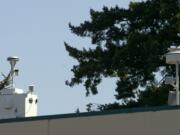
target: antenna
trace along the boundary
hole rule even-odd
[[[11,56],[6,59],[10,62],[11,68],[11,86],[13,89],[14,85],[14,78],[15,66],[16,64],[19,60],[20,59],[16,56]]]

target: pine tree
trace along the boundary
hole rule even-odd
[[[116,98],[125,100],[135,98],[139,91],[139,87],[150,88],[156,88],[154,84],[156,81],[154,73],[159,71],[160,68],[164,69],[163,73],[167,73],[171,68],[165,64],[165,55],[169,47],[173,45],[176,46],[180,45],[180,6],[177,0],[146,0],[148,1],[136,2],[131,2],[128,9],[121,8],[117,6],[112,8],[103,7],[102,11],[96,11],[92,9],[90,11],[90,15],[91,19],[82,23],[78,26],[68,25],[73,33],[81,37],[89,37],[91,40],[93,48],[85,49],[80,50],[65,43],[65,46],[70,56],[77,60],[79,64],[73,66],[72,71],[74,75],[70,81],[66,81],[66,85],[72,86],[79,84],[84,84],[86,91],[86,95],[98,93],[97,86],[101,82],[104,77],[114,77],[118,78],[115,91],[117,91]],[[142,99],[141,95],[138,96]]]

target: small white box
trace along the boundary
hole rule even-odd
[[[169,64],[180,64],[180,50],[178,49],[176,50],[174,50],[166,54],[166,63]]]
[[[176,95],[177,93],[176,91],[169,91],[168,100],[168,105],[177,105]],[[180,97],[180,92],[178,92],[179,93],[179,97]],[[180,100],[180,99],[179,99],[179,100]]]

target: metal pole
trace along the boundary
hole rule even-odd
[[[14,67],[15,66],[11,65],[11,88],[14,88]]]
[[[179,105],[179,66],[180,65],[176,64],[176,104]]]

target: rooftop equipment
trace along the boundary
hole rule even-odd
[[[21,89],[15,88],[14,83],[14,76],[17,75],[19,70],[14,68],[16,64],[19,60],[20,59],[16,56],[12,56],[7,58],[7,59],[10,63],[11,67],[11,69],[8,75],[7,76],[3,75],[4,76],[4,80],[0,81],[0,119],[14,118],[21,117],[28,117],[37,116],[37,101],[38,103],[37,95],[33,94],[34,90],[34,86],[32,85],[30,85],[27,92],[25,92]]]
[[[168,64],[172,64],[176,66],[176,79],[175,79],[172,77],[167,77],[165,82],[166,84],[170,84],[174,86],[176,90],[175,92],[173,91],[172,90],[169,94],[168,103],[170,105],[179,105],[179,96],[180,98],[179,93],[179,72],[180,56],[180,48],[171,48],[167,49],[170,51],[166,54],[166,63]],[[175,85],[172,83],[176,82],[176,85]],[[175,80],[177,81],[174,81]],[[175,99],[177,100],[174,100]]]

